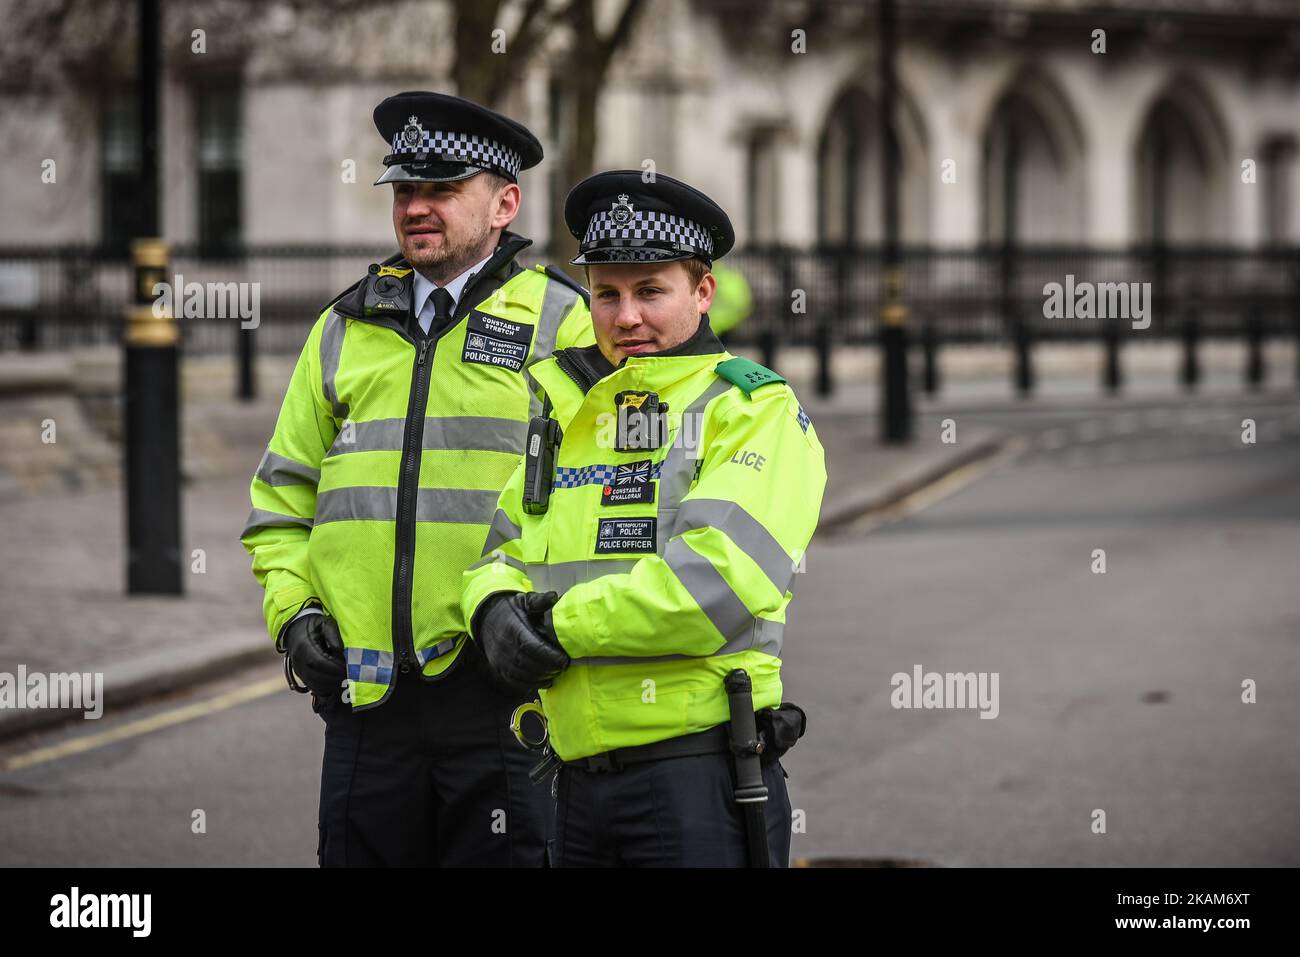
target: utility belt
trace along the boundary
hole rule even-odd
[[[616,749],[569,761],[556,758],[554,763],[560,766],[596,773],[611,773],[621,771],[627,766],[661,759],[731,752],[729,723],[723,723],[705,730],[646,744]],[[755,713],[755,720],[762,743],[759,754],[762,764],[769,765],[785,754],[803,734],[806,728],[806,716],[802,709],[792,703],[784,703],[778,708],[766,708]]]
[[[643,745],[615,749],[572,761],[561,760],[550,747],[546,719],[539,700],[518,706],[511,718],[511,729],[522,746],[542,753],[542,760],[529,774],[535,785],[560,766],[592,773],[614,773],[631,765],[669,758],[719,753],[730,753],[734,800],[744,816],[748,866],[763,869],[771,866],[764,806],[769,796],[761,768],[778,760],[806,731],[806,715],[798,706],[788,703],[754,712],[751,678],[742,668],[729,672],[723,683],[727,693],[730,715],[729,721],[705,730]],[[524,726],[530,718],[540,724],[539,734],[530,734]],[[554,781],[551,794],[557,794]]]
[[[623,771],[624,766],[669,758],[728,752],[729,748],[728,724],[720,724],[710,729],[643,745],[620,748],[569,761],[561,760],[560,765],[566,768],[573,768],[594,773],[605,773]]]

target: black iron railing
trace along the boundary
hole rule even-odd
[[[1203,337],[1296,334],[1300,331],[1300,247],[1250,249],[1146,247],[1119,249],[993,246],[961,249],[906,247],[902,250],[902,297],[914,343],[928,334],[941,343],[1014,341],[1018,332],[1035,340],[1097,339],[1106,335],[1178,337],[1190,321]],[[881,250],[874,247],[800,249],[751,247],[731,254],[726,262],[744,273],[753,291],[754,312],[734,335],[737,342],[767,341],[776,347],[817,345],[819,334],[837,345],[875,342],[882,303]],[[0,349],[56,349],[119,342],[123,306],[129,300],[130,262],[91,246],[42,249],[0,248]],[[215,258],[192,246],[173,246],[171,272],[187,283],[257,283],[257,350],[268,353],[297,352],[313,320],[330,299],[362,276],[368,264],[390,255],[392,247],[333,245],[247,246],[238,255]],[[238,317],[209,315],[205,305],[198,316],[182,317],[183,349],[190,354],[235,352],[242,324]],[[1065,289],[1072,281],[1076,294],[1089,282],[1098,292],[1091,315],[1051,315],[1044,289],[1053,282]],[[1103,311],[1125,304],[1130,314],[1108,324]],[[528,264],[549,259],[544,252],[529,248],[521,258]],[[1139,303],[1151,320],[1147,330],[1134,329]],[[1137,302],[1121,292],[1118,284],[1140,284]],[[566,267],[580,279],[578,267]]]

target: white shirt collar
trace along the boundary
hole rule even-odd
[[[435,289],[440,288],[416,270],[414,280],[414,314],[419,318],[423,312],[425,305]],[[461,294],[470,278],[476,274],[491,259],[492,253],[488,256],[443,286],[452,296],[458,307]],[[431,322],[420,319],[421,329],[427,333]]]

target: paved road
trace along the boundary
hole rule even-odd
[[[955,865],[1275,865],[1300,863],[1300,595],[1300,404],[1290,397],[1081,411],[954,412],[958,425],[996,426],[1025,437],[1025,451],[937,504],[896,524],[818,542],[808,555],[808,579],[799,585],[787,665],[789,697],[815,701],[814,734],[790,756],[794,804],[806,810],[806,834],[796,836],[795,854],[815,857],[847,854]],[[999,672],[1000,712],[988,721],[972,710],[901,710],[890,707],[891,676],[920,664],[926,672]],[[1243,446],[1240,422],[1254,417],[1260,441]],[[1243,704],[1241,682],[1258,682],[1258,703]],[[1092,573],[1094,549],[1105,549],[1106,574]],[[1091,832],[1095,809],[1105,811],[1106,834]]]
[[[954,413],[960,435],[967,426],[1002,429],[1023,438],[1023,451],[945,485],[947,497],[895,523],[854,529],[816,541],[799,584],[787,645],[787,697],[809,705],[811,733],[788,757],[793,804],[802,814],[795,856],[916,860],[941,865],[1296,865],[1300,857],[1300,587],[1300,404],[1291,396],[1076,411],[1020,409]],[[0,774],[0,864],[314,864],[316,802],[322,727],[302,698],[280,690],[160,729]],[[898,710],[890,706],[892,674],[931,671],[999,673],[998,717],[983,721],[974,710]],[[93,723],[92,734],[130,730],[130,722],[166,719],[184,705],[227,702],[231,690],[279,680],[273,665]],[[88,732],[81,726],[0,747],[2,761]],[[1256,418],[1259,442],[1242,445],[1240,419]],[[1241,703],[1241,681],[1258,682],[1258,704]],[[1106,574],[1093,574],[1093,549],[1106,550]],[[1106,834],[1092,833],[1094,810],[1105,810]],[[206,833],[191,832],[195,808],[206,813]],[[940,418],[926,415],[922,442]]]

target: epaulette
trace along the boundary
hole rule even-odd
[[[754,361],[743,357],[734,357],[717,364],[714,371],[721,377],[741,388],[747,395],[763,385],[786,382],[784,377]]]
[[[589,309],[590,306],[590,291],[574,280],[561,270],[550,265],[539,266],[547,276],[577,292]]]

